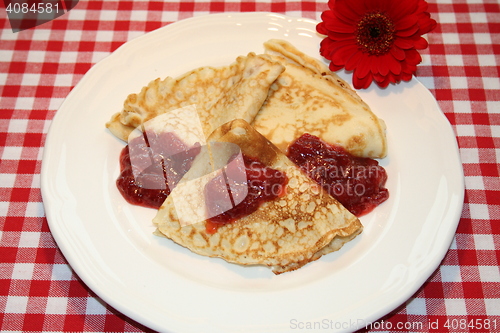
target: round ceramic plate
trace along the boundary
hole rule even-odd
[[[388,173],[389,200],[361,219],[365,232],[337,252],[329,254],[297,271],[275,276],[266,267],[244,267],[197,255],[167,239],[153,236],[155,210],[128,205],[114,186],[119,170],[118,156],[125,144],[112,136],[104,126],[112,114],[120,110],[126,97],[157,77],[177,76],[197,67],[226,65],[248,52],[263,52],[263,42],[272,38],[286,39],[308,55],[320,58],[318,51],[321,38],[315,31],[316,21],[268,13],[244,13],[208,15],[177,22],[128,42],[92,68],[71,92],[54,118],[46,141],[42,171],[42,194],[50,228],[59,247],[76,273],[102,299],[131,318],[153,329],[180,332],[285,332],[314,325],[333,330],[350,331],[361,328],[386,314],[407,300],[426,280],[439,265],[450,245],[460,217],[464,193],[463,174],[454,133],[432,95],[416,80],[382,89],[374,87],[359,93],[377,115],[387,121],[388,157],[380,161]]]

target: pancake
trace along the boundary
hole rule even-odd
[[[375,115],[369,107],[349,85],[337,75],[333,73],[321,62],[306,55],[287,42],[280,40],[269,40],[264,45],[267,54],[286,67],[271,87],[268,97],[252,123],[252,126],[283,151],[287,150],[288,145],[303,134],[307,133],[317,136],[328,143],[339,145],[355,156],[375,158],[384,158],[387,153],[387,146],[384,122]]]
[[[269,56],[250,53],[246,56],[240,56],[231,65],[217,68],[211,67],[203,67],[190,71],[175,79],[171,77],[153,80],[137,94],[130,94],[125,101],[123,108],[120,112],[114,114],[106,126],[117,137],[125,141],[130,133],[140,125],[153,118],[164,113],[190,105],[196,105],[205,136],[208,137],[214,129],[231,120],[241,118],[251,122],[267,97],[269,88],[278,76],[285,69],[282,65],[274,61]]]
[[[273,273],[278,274],[295,270],[327,253],[337,250],[361,232],[363,228],[359,220],[306,175],[286,157],[284,153],[254,129],[245,120],[237,119],[223,125],[214,131],[207,140],[208,146],[194,160],[192,166],[162,205],[153,221],[157,228],[155,234],[166,237],[200,255],[221,258],[229,262],[242,265],[262,265],[270,267]],[[206,206],[203,188],[228,161],[240,152],[244,156],[256,159],[265,165],[286,174],[288,181],[283,195],[273,200],[264,202],[253,212],[231,223],[222,224],[214,233],[207,231],[209,212]]]

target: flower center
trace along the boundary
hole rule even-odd
[[[393,42],[395,29],[392,20],[383,13],[379,12],[370,12],[365,15],[357,25],[356,38],[358,45],[362,47],[364,50],[372,55],[383,55],[389,51]]]

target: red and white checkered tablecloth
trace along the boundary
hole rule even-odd
[[[224,12],[270,11],[300,17],[319,19],[321,12],[327,8],[326,1],[172,1],[122,1],[82,0],[68,13],[40,26],[13,33],[4,7],[0,8],[0,331],[75,331],[148,331],[145,327],[113,309],[87,288],[67,263],[51,235],[44,213],[40,190],[40,172],[44,142],[51,121],[65,97],[93,65],[131,39],[175,21],[195,16]],[[466,193],[462,216],[452,245],[438,269],[410,299],[371,327],[370,331],[403,331],[402,326],[418,332],[500,331],[500,78],[500,5],[498,0],[429,0],[429,11],[439,26],[427,36],[430,47],[422,52],[424,59],[417,72],[418,78],[433,94],[455,130],[465,173]],[[424,323],[421,327],[407,323]]]

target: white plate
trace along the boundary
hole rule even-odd
[[[180,332],[285,332],[313,325],[326,329],[352,331],[378,319],[406,301],[428,278],[443,258],[452,240],[461,212],[464,191],[463,174],[454,133],[432,95],[416,80],[382,90],[375,87],[358,92],[388,125],[389,156],[381,161],[389,176],[390,199],[361,220],[366,230],[337,253],[329,254],[297,271],[276,276],[264,267],[243,267],[196,255],[170,241],[152,235],[154,210],[132,206],[125,202],[114,185],[119,171],[118,156],[124,144],[112,136],[103,126],[112,114],[120,110],[124,99],[156,77],[176,76],[199,66],[229,64],[238,56],[250,51],[263,52],[262,43],[271,38],[286,39],[308,54],[319,58],[318,48],[321,38],[315,32],[316,21],[266,13],[208,15],[177,22],[130,41],[93,67],[70,93],[53,120],[46,142],[42,171],[42,193],[50,228],[61,250],[77,274],[102,299],[131,318],[153,329]]]

